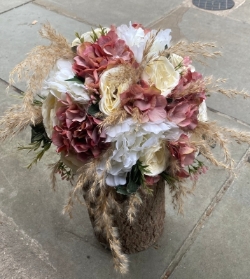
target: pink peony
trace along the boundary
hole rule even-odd
[[[57,147],[57,152],[65,152],[67,156],[67,154],[75,154],[78,159],[85,161],[92,157],[98,157],[108,146],[105,142],[106,137],[104,133],[100,133],[100,129],[98,125],[101,121],[87,114],[85,109],[77,104],[73,102],[69,94],[67,94],[66,101],[58,101],[62,103],[57,111],[56,115],[59,121],[59,125],[55,126],[52,136],[52,141]]]
[[[161,91],[153,87],[143,87],[137,84],[136,85],[132,85],[129,89],[120,95],[121,104],[128,113],[132,114],[134,108],[138,108],[142,115],[142,122],[144,123],[149,121],[154,122],[161,122],[165,120],[167,115],[165,109],[167,102],[164,96],[161,95]]]
[[[85,79],[88,86],[98,88],[99,77],[102,72],[108,67],[113,66],[117,64],[124,63],[134,63],[134,56],[132,52],[123,40],[119,39],[115,31],[111,30],[106,35],[100,36],[98,40],[94,43],[87,42],[83,43],[77,47],[77,56],[74,58],[75,62],[73,65],[73,70],[76,75]]]

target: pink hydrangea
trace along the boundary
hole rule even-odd
[[[134,59],[134,56],[132,52],[126,44],[124,40],[119,39],[115,31],[111,30],[107,34],[102,36],[94,43],[87,42],[83,43],[77,47],[77,56],[74,58],[75,62],[73,65],[73,70],[77,76],[81,77],[85,79],[88,86],[98,88],[99,76],[108,66],[113,66],[117,64],[124,63],[133,63]]]
[[[189,69],[187,74],[180,79],[179,83],[168,98],[168,103],[166,107],[167,115],[168,119],[176,124],[184,130],[191,130],[195,129],[198,123],[199,106],[206,98],[205,93],[205,89],[203,85],[202,78],[201,74],[197,72],[192,73]],[[198,86],[195,90],[195,92],[191,92],[182,96],[182,92],[185,90],[187,91],[192,86],[190,85],[200,79],[201,81]]]
[[[179,141],[171,142],[169,144],[169,149],[170,153],[173,157],[179,161],[180,165],[182,168],[186,166],[194,164],[193,163],[195,158],[195,154],[197,150],[195,147],[190,144],[188,136],[184,134],[182,134],[178,140]]]
[[[55,126],[52,136],[52,141],[57,147],[57,152],[64,152],[67,154],[76,154],[77,158],[84,161],[92,157],[98,157],[108,146],[105,142],[105,136],[104,132],[101,133],[98,125],[101,121],[87,114],[85,109],[78,104],[73,102],[73,101],[68,93],[65,101],[58,101],[62,103],[57,111],[56,115],[59,121],[59,124]]]
[[[128,113],[132,114],[134,108],[138,109],[142,115],[142,122],[144,123],[149,121],[154,122],[161,122],[165,120],[167,115],[165,109],[167,102],[164,96],[161,95],[161,91],[153,87],[144,87],[138,84],[132,86],[126,91],[120,95],[121,104]]]

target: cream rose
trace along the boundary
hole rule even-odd
[[[169,60],[173,66],[176,70],[177,71],[180,73],[184,70],[183,59],[181,56],[175,54],[171,54],[169,58]]]
[[[161,173],[167,168],[168,164],[169,152],[166,148],[164,142],[162,141],[161,143],[153,146],[145,151],[142,157],[139,158],[143,165],[148,165],[147,169],[151,173],[147,173],[148,176],[155,176]]]
[[[166,97],[171,91],[178,83],[180,78],[180,74],[176,71],[174,67],[166,57],[161,56],[149,63],[145,68],[142,74],[142,79],[149,83],[150,85],[154,85],[157,89],[161,90],[161,94]]]
[[[204,101],[200,104],[199,109],[198,120],[202,122],[206,122],[208,119],[207,112],[207,108],[205,100],[202,100]]]
[[[115,67],[105,71],[102,75],[100,79],[100,87],[101,99],[99,103],[99,107],[100,111],[104,113],[105,115],[109,115],[116,110],[117,110],[120,105],[120,94],[127,90],[133,83],[135,75],[135,70],[129,66],[123,65],[122,64]]]
[[[180,56],[176,54],[171,54],[169,58],[170,63],[171,62],[177,72],[178,71],[180,73],[188,69],[190,69],[192,73],[193,72],[195,71],[195,67],[192,65],[191,64],[187,66],[184,65],[184,61],[183,57]]]
[[[79,38],[74,39],[71,45],[71,47],[74,47],[80,45],[82,43],[81,40],[85,42],[93,42],[93,39],[92,38],[94,34],[93,35],[93,31],[89,31],[85,33],[80,36],[80,40]],[[95,29],[94,30],[94,31],[98,38],[102,35],[102,31],[103,29],[107,32],[111,31],[110,30],[110,28],[97,28]]]
[[[50,92],[47,97],[44,101],[42,106],[42,110],[43,122],[47,135],[51,138],[53,130],[53,128],[57,123],[56,112],[56,108],[58,99],[53,95]]]

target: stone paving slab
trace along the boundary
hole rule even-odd
[[[55,269],[50,264],[47,259],[48,255],[37,242],[26,235],[24,231],[20,230],[18,226],[14,223],[12,219],[8,217],[0,211],[0,233],[1,237],[0,246],[0,273],[2,279],[11,278],[34,279],[47,279],[49,278],[54,279],[57,277]]]
[[[239,7],[232,12],[229,16],[229,17],[240,21],[244,23],[250,23],[250,2],[246,0],[245,1],[240,7]]]
[[[71,186],[60,181],[57,190],[54,194],[50,186],[46,164],[57,160],[54,154],[51,159],[48,155],[43,161],[29,171],[25,167],[31,160],[34,155],[15,150],[18,144],[27,144],[30,138],[29,130],[17,138],[0,146],[0,174],[1,179],[0,200],[0,209],[8,216],[30,237],[38,242],[48,254],[49,262],[57,271],[55,278],[69,278],[80,279],[105,278],[110,279],[120,278],[113,271],[111,255],[107,250],[103,249],[95,239],[86,208],[76,203],[72,220],[61,214],[63,207],[66,202]],[[156,245],[143,252],[135,254],[130,256],[130,273],[123,278],[135,279],[142,278],[148,279],[159,278],[164,272],[183,243],[190,233],[202,214],[227,178],[228,174],[223,170],[211,167],[207,174],[202,176],[195,192],[185,200],[185,216],[179,215],[172,207],[170,194],[166,191],[166,223],[163,235]],[[245,128],[241,125],[225,117],[209,111],[210,118],[230,127]],[[237,164],[247,149],[247,145],[234,143],[230,147]],[[1,95],[1,112],[12,103],[17,101],[10,96],[15,93],[11,91],[9,96]],[[0,83],[0,90],[3,91],[7,84]],[[219,155],[216,148],[215,153]]]
[[[27,3],[32,1],[30,0],[10,0],[12,1],[1,0],[0,3],[0,13],[2,13],[10,10],[11,9],[12,9]],[[1,25],[1,20],[0,23]]]
[[[9,72],[19,63],[24,59],[26,54],[34,47],[41,44],[48,44],[48,41],[41,38],[38,32],[43,24],[50,22],[53,27],[71,42],[75,37],[75,32],[83,33],[90,30],[90,26],[47,10],[31,3],[12,10],[7,13],[0,14],[0,18],[1,26],[5,27],[0,29],[0,40],[10,47],[2,47],[0,50],[0,59],[1,63],[0,68],[0,78],[8,81]],[[36,25],[31,25],[34,20],[38,21]],[[23,90],[24,90],[24,86],[17,85]]]
[[[207,222],[188,252],[184,256],[179,265],[169,279],[188,279],[192,278],[207,279],[207,278],[220,279],[224,278],[229,279],[234,279],[238,278],[245,279],[249,279],[250,237],[249,231],[250,223],[250,202],[250,166],[247,161],[241,170],[238,178],[225,195],[215,210],[211,215]]]
[[[129,21],[134,21],[139,22],[145,25],[148,25],[154,21],[167,14],[183,2],[183,0],[165,0],[149,1],[139,0],[135,1],[131,0],[126,1],[118,0],[104,0],[106,1],[99,0],[91,1],[71,0],[70,3],[66,0],[35,0],[34,2],[47,8],[77,19],[87,23],[93,26],[99,26],[100,24],[104,26],[110,26],[110,24],[128,24]]]

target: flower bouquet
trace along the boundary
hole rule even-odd
[[[14,82],[14,76],[27,81],[27,88],[21,105],[15,105],[6,111],[0,122],[1,127],[0,136],[2,140],[16,134],[31,125],[32,136],[30,145],[18,147],[36,151],[35,156],[29,167],[41,159],[46,151],[51,149],[59,155],[58,161],[52,165],[52,183],[55,184],[55,177],[58,173],[62,178],[74,182],[75,187],[64,210],[69,212],[73,205],[74,197],[82,190],[95,233],[100,242],[107,246],[112,252],[116,268],[124,274],[127,270],[127,258],[124,253],[131,253],[145,249],[156,241],[163,229],[165,212],[165,202],[164,195],[165,183],[169,188],[175,205],[181,210],[182,198],[190,190],[186,186],[186,180],[191,179],[195,184],[199,175],[206,172],[207,167],[196,155],[201,154],[215,165],[230,169],[232,161],[225,143],[227,135],[242,141],[250,142],[248,133],[239,133],[230,129],[218,127],[216,123],[208,121],[205,100],[209,93],[219,92],[230,96],[240,94],[248,97],[248,93],[221,89],[220,84],[223,80],[214,81],[210,78],[205,78],[195,70],[191,60],[216,56],[220,53],[211,51],[215,44],[209,43],[189,43],[182,41],[171,47],[171,30],[149,30],[139,24],[130,24],[106,28],[101,27],[80,35],[76,32],[76,38],[71,45],[49,25],[45,25],[39,33],[52,42],[49,46],[38,46],[30,52],[26,59],[14,68],[10,75],[10,85]],[[225,155],[225,162],[218,161],[213,155],[211,147],[214,143],[218,143]]]

